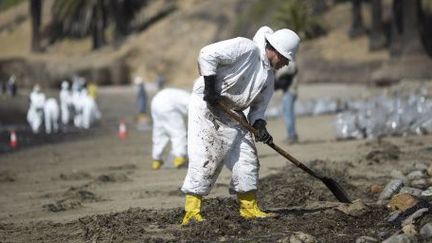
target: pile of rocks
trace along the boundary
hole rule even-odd
[[[371,185],[371,191],[375,193],[380,193],[378,199],[377,204],[386,205],[392,212],[386,220],[400,229],[398,232],[384,241],[386,243],[409,242],[416,242],[420,240],[427,242],[432,242],[432,222],[420,223],[421,219],[426,215],[430,213],[432,208],[430,203],[432,200],[432,165],[428,166],[421,164],[416,164],[412,170],[404,172],[397,170],[390,172],[393,179],[384,186],[376,185]],[[357,241],[360,242],[374,242],[372,241]]]

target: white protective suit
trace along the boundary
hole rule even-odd
[[[169,141],[171,141],[172,149],[172,154],[177,157],[186,157],[187,153],[187,132],[185,120],[187,116],[190,97],[190,93],[184,90],[172,88],[168,88],[162,90],[155,95],[151,103],[151,113],[153,121],[153,134],[152,138],[153,142],[153,146],[152,155],[154,160],[162,160],[162,155],[165,148]]]
[[[59,96],[60,100],[61,118],[63,124],[65,125],[69,124],[72,115],[71,112],[73,104],[72,97],[72,93],[69,89],[69,86],[67,82],[63,82]]]
[[[87,91],[84,89],[79,92],[74,94],[73,98],[73,102],[76,113],[74,119],[74,125],[80,128],[89,129],[92,124],[97,120],[101,119],[101,114],[95,101],[92,97],[88,95]]]
[[[59,127],[58,123],[60,112],[59,106],[57,101],[53,98],[48,98],[50,99],[47,99],[44,105],[44,116],[45,130],[47,134],[49,134],[54,131],[54,132],[58,132]]]
[[[32,129],[33,133],[38,133],[42,124],[43,120],[43,112],[45,100],[46,99],[44,94],[39,91],[32,91],[29,97],[30,99],[30,105],[27,114],[27,120],[30,125]]]
[[[232,171],[230,191],[240,193],[252,191],[257,189],[259,163],[256,149],[252,134],[218,108],[209,107],[203,99],[204,79],[200,77],[195,83],[189,107],[188,134],[188,140],[189,168],[182,189],[185,194],[208,195],[224,164]],[[227,106],[243,115],[241,111],[249,108],[247,120],[252,124],[259,119],[264,119],[264,113],[273,93],[274,85],[274,72],[265,53],[265,35],[273,32],[269,27],[262,27],[254,37],[254,41],[240,37],[219,42],[206,46],[201,50],[198,60],[200,71],[202,76],[216,75],[216,90],[222,95],[222,100]]]

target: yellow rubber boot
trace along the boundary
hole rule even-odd
[[[159,170],[161,167],[163,163],[161,160],[153,160],[152,165],[152,169],[155,170]]]
[[[180,168],[184,166],[186,164],[187,160],[185,157],[181,156],[176,156],[174,160],[174,165],[176,168]]]
[[[257,204],[256,196],[255,192],[248,192],[246,193],[238,193],[238,198],[240,205],[240,214],[243,218],[248,219],[260,218],[273,217],[276,215],[272,213],[266,213],[260,210]]]
[[[200,212],[201,210],[201,206],[202,196],[195,195],[191,195],[187,194],[186,196],[185,205],[185,210],[186,212],[184,217],[182,221],[182,225],[188,225],[191,221],[200,222],[204,220]]]

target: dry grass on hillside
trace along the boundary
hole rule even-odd
[[[119,50],[109,46],[91,53],[91,42],[90,38],[75,40],[66,39],[50,46],[45,54],[34,55],[30,53],[30,22],[29,17],[11,31],[0,36],[0,58],[15,57],[22,57],[32,60],[43,60],[47,62],[50,69],[58,73],[78,71],[93,67],[99,67],[110,64],[117,60],[124,60],[131,70],[131,76],[140,75],[147,80],[153,80],[159,71],[166,75],[168,82],[177,86],[189,86],[197,76],[196,57],[200,48],[205,45],[214,41],[231,37],[236,24],[237,13],[234,11],[241,0],[232,1],[228,0],[213,1],[209,0],[200,0],[188,5],[186,1],[180,1],[179,10],[153,25],[143,32],[130,35]],[[323,17],[331,30],[327,35],[314,40],[303,43],[299,55],[300,59],[307,55],[324,61],[360,63],[374,61],[384,61],[388,59],[388,54],[386,50],[372,53],[368,51],[368,40],[366,36],[351,40],[346,34],[350,24],[350,3],[338,4]],[[44,23],[49,18],[46,13],[51,1],[45,6]],[[367,8],[364,8],[366,25],[368,23]],[[17,9],[22,9],[28,3],[23,3]]]

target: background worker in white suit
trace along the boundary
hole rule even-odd
[[[80,128],[89,129],[96,121],[101,119],[102,115],[99,109],[95,100],[90,96],[85,88],[78,92],[80,93],[73,97],[74,101],[73,100],[76,113],[74,118],[74,122],[75,126]]]
[[[174,167],[179,168],[185,165],[187,161],[187,131],[186,122],[190,97],[190,93],[184,90],[172,88],[166,88],[158,92],[151,101],[151,112],[153,123],[153,132],[152,139],[153,143],[152,156],[153,157],[152,168],[156,170],[162,166],[163,162],[163,152],[169,141],[171,141],[172,153],[175,156],[174,161]]]
[[[43,122],[43,112],[45,101],[46,99],[45,94],[42,93],[40,87],[37,83],[33,88],[32,92],[30,93],[29,98],[30,102],[29,107],[27,114],[27,120],[30,125],[32,129],[33,133],[38,133]]]
[[[60,111],[58,103],[55,98],[49,98],[45,101],[44,108],[44,115],[45,131],[48,135],[49,134],[53,132],[57,133],[59,127],[58,122],[60,115]]]
[[[62,124],[65,125],[69,124],[71,120],[72,115],[73,103],[72,91],[70,90],[70,86],[69,82],[65,80],[61,84],[61,90],[59,95],[60,101],[61,116]]]

